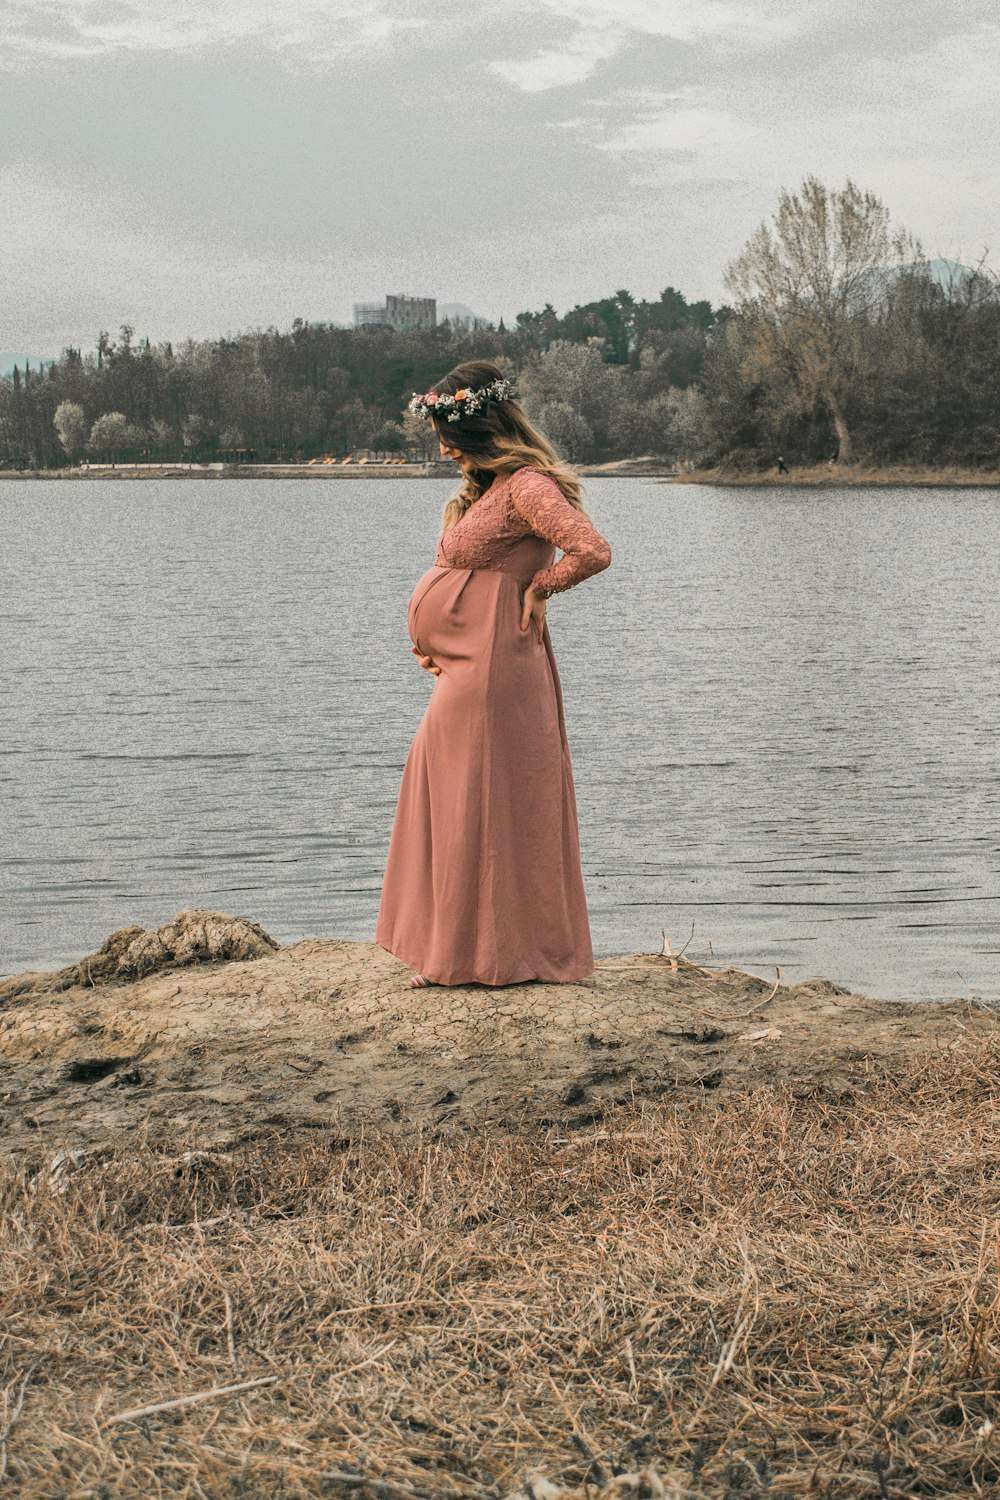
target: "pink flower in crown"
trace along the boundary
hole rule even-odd
[[[438,393],[431,391],[424,398],[426,404],[431,405],[437,404],[438,398]]]

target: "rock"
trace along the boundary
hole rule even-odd
[[[47,973],[28,973],[0,982],[0,1003],[29,995],[58,992],[79,984],[92,985],[134,981],[160,970],[199,963],[254,960],[275,953],[280,945],[257,923],[245,918],[201,909],[179,912],[173,921],[153,932],[134,925],[112,932],[97,951],[63,970]]]
[[[637,1471],[618,1474],[596,1486],[588,1482],[578,1485],[566,1485],[549,1480],[545,1475],[537,1471],[526,1477],[515,1490],[508,1493],[506,1500],[595,1500],[599,1496],[601,1500],[682,1500],[682,1492],[664,1480],[653,1466],[645,1466]]]
[[[68,1188],[68,1179],[71,1174],[86,1165],[90,1154],[87,1150],[69,1150],[58,1151],[50,1164],[47,1180],[50,1188],[56,1194],[65,1194]]]

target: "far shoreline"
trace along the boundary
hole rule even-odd
[[[763,470],[724,468],[676,470],[668,461],[652,458],[638,458],[572,466],[582,478],[644,478],[661,483],[728,488],[815,489],[864,488],[1000,489],[1000,470],[980,470],[962,467],[838,465],[792,466],[788,473],[778,473],[774,467]],[[233,464],[224,463],[126,464],[96,464],[55,469],[0,470],[0,480],[27,481],[62,481],[231,480],[268,479],[321,480],[453,479],[455,466],[447,462],[406,463],[370,460],[365,462]]]
[[[976,470],[964,467],[836,465],[820,464],[810,466],[792,467],[788,473],[778,473],[775,468],[759,471],[719,468],[678,473],[671,476],[670,482],[729,488],[917,488],[1000,488],[1000,470]]]

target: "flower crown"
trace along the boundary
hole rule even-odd
[[[464,387],[453,394],[439,394],[432,390],[424,394],[414,394],[408,405],[409,412],[426,418],[432,413],[447,413],[447,421],[458,422],[462,417],[489,407],[492,402],[516,399],[513,382],[505,378],[499,378],[476,390]]]

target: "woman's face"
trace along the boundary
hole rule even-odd
[[[447,445],[439,434],[439,449],[442,455],[456,462],[466,471],[470,470],[474,465],[472,459],[459,448]]]

